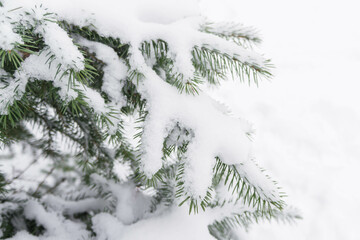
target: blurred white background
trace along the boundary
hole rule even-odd
[[[295,1],[277,0],[273,1],[259,0],[201,0],[201,12],[213,21],[237,21],[255,27],[260,31],[263,41],[259,49],[272,60],[276,67],[272,81],[261,81],[258,87],[231,81],[226,82],[220,89],[212,92],[215,97],[229,105],[235,114],[251,121],[256,129],[255,153],[260,164],[267,169],[289,195],[287,201],[301,210],[304,219],[293,225],[273,223],[263,223],[252,227],[249,233],[244,233],[243,238],[249,240],[351,240],[360,239],[359,227],[360,201],[360,113],[360,79],[359,75],[360,65],[360,2],[355,0],[333,1],[313,0]]]

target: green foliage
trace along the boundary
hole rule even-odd
[[[139,84],[145,76],[129,64],[129,45],[116,38],[100,35],[92,25],[81,27],[62,21],[57,23],[71,36],[80,36],[86,39],[104,44],[112,48],[129,67],[128,75],[124,82],[121,94],[125,95],[126,103],[121,109],[109,108],[105,114],[95,113],[82,89],[89,87],[99,92],[106,102],[111,102],[106,93],[101,91],[105,63],[79,43],[78,47],[85,58],[85,68],[79,71],[71,68],[64,70],[62,65],[58,64],[55,78],[68,80],[68,87],[76,91],[77,97],[66,102],[61,98],[58,87],[46,79],[32,79],[27,84],[23,96],[7,103],[7,114],[0,115],[0,140],[6,148],[11,148],[12,143],[17,142],[31,148],[42,156],[54,160],[36,189],[29,193],[33,198],[40,198],[45,194],[56,192],[58,186],[64,181],[71,181],[71,179],[60,179],[52,185],[45,185],[46,178],[58,172],[71,172],[82,179],[83,184],[97,190],[101,197],[110,198],[111,193],[91,180],[91,175],[95,173],[108,179],[120,181],[113,171],[114,162],[120,159],[130,163],[133,172],[130,178],[138,187],[155,188],[157,193],[153,201],[153,212],[161,204],[168,206],[175,204],[181,206],[187,204],[189,208],[189,214],[197,213],[202,209],[221,207],[230,202],[253,208],[254,210],[235,213],[208,226],[210,233],[218,239],[231,239],[231,231],[237,225],[247,228],[250,223],[263,219],[297,219],[299,215],[283,214],[285,203],[265,194],[238,170],[240,166],[224,164],[218,157],[214,166],[212,184],[204,197],[194,196],[187,190],[184,178],[185,159],[187,147],[194,135],[191,130],[176,123],[163,144],[163,161],[167,164],[151,177],[144,174],[141,169],[141,158],[139,146],[133,148],[124,135],[122,116],[137,116],[138,133],[133,137],[141,143],[144,123],[148,113],[147,102],[138,89]],[[169,52],[169,45],[162,38],[142,42],[140,50],[145,58],[154,60],[153,69],[165,81],[178,89],[179,93],[197,95],[201,91],[201,87],[205,82],[216,85],[226,78],[229,73],[243,81],[253,81],[257,84],[261,77],[270,78],[271,61],[266,60],[264,65],[243,61],[240,56],[233,56],[207,46],[194,46],[192,50],[192,63],[195,69],[194,77],[185,80],[183,74],[175,71],[173,57]],[[5,90],[24,60],[33,54],[38,54],[46,48],[43,37],[34,31],[38,21],[34,24],[19,23],[14,31],[22,36],[23,43],[17,43],[11,51],[0,50],[1,68],[7,73],[0,78]],[[203,26],[200,30],[235,42],[242,45],[261,42],[251,29],[237,29],[237,25],[230,26],[233,31],[215,31],[211,24]],[[2,216],[1,228],[6,238],[16,234],[12,218],[22,213],[10,213]],[[233,195],[235,200],[219,202],[215,197],[215,190],[224,185]],[[38,236],[44,231],[43,227],[37,225],[35,221],[27,220],[26,225],[29,232]],[[2,197],[7,191],[17,191],[6,187],[12,182],[0,175],[0,193]],[[64,153],[59,149],[55,138],[60,135],[67,143],[71,153]],[[91,229],[90,217],[88,213],[83,213],[74,217],[86,223],[87,227]],[[41,126],[41,137],[35,136],[29,124],[33,126]],[[56,55],[49,50],[47,63],[49,67],[56,59]],[[45,13],[41,21],[55,21],[51,13]],[[109,128],[115,125],[116,131],[110,133]],[[109,152],[109,145],[115,150]],[[167,161],[173,157],[175,161]]]
[[[284,205],[284,201],[276,201],[272,200],[271,196],[267,196],[261,193],[262,190],[255,186],[250,182],[246,176],[242,176],[237,169],[240,166],[232,165],[228,165],[224,163],[218,158],[214,168],[214,175],[213,184],[216,186],[222,183],[227,186],[228,190],[237,195],[235,202],[241,200],[245,206],[246,205],[250,206],[261,212],[271,213],[274,209],[278,210],[282,210]],[[272,199],[277,199],[274,195]],[[276,182],[273,183],[276,184]]]
[[[200,72],[203,77],[208,79],[209,83],[214,84],[219,84],[219,80],[225,79],[228,72],[232,73],[233,79],[236,75],[242,82],[248,79],[248,84],[252,79],[257,85],[260,77],[270,78],[271,74],[269,69],[272,67],[269,60],[267,60],[264,67],[254,64],[246,62],[242,62],[237,56],[230,56],[229,54],[223,53],[216,49],[211,49],[206,46],[201,47],[195,47],[193,51],[193,63],[196,69]]]
[[[255,44],[257,44],[261,43],[261,39],[258,35],[258,34],[257,30],[251,27],[245,27],[241,24],[232,22],[233,23],[213,23],[207,22],[200,27],[200,31],[201,31],[212,34],[218,36],[227,40],[230,40],[241,46],[250,47]]]
[[[292,223],[296,220],[301,219],[301,217],[298,213],[294,212],[283,212],[279,210],[275,210],[270,212],[266,212],[257,210],[253,211],[246,211],[246,210],[239,213],[232,213],[232,215],[224,218],[220,220],[217,220],[212,224],[208,226],[209,232],[217,239],[233,239],[233,230],[237,227],[241,227],[248,230],[251,224],[266,220],[267,221],[275,220],[276,221],[280,221],[286,223]]]

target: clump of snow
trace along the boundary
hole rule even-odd
[[[107,111],[106,107],[107,107],[103,98],[100,94],[100,93],[95,90],[91,88],[85,88],[83,91],[86,98],[86,100],[88,103],[94,110],[97,114],[101,114]]]
[[[10,78],[10,82],[7,84],[1,82],[0,85],[0,94],[1,98],[0,103],[0,115],[4,115],[8,114],[8,106],[13,104],[14,101],[17,100],[21,99],[22,96],[25,91],[26,86],[27,82],[27,78],[14,79]]]
[[[68,35],[65,30],[61,28],[58,24],[48,21],[44,21],[44,23],[39,26],[36,31],[41,34],[44,38],[44,43],[48,46],[51,53],[55,55],[55,57],[60,63],[65,65],[64,68],[67,69],[74,69],[75,71],[79,71],[84,69],[84,57],[77,48],[72,41],[72,40]]]
[[[150,111],[145,123],[145,127],[142,139],[143,147],[143,153],[142,160],[144,164],[144,171],[150,175],[153,174],[162,167],[162,150],[163,140],[167,134],[166,128],[173,122],[179,122],[194,132],[194,138],[188,148],[187,156],[186,183],[195,196],[205,196],[207,189],[211,186],[213,167],[215,163],[215,157],[220,157],[222,161],[228,164],[252,164],[251,142],[246,133],[252,130],[248,122],[230,117],[219,111],[217,106],[212,99],[202,92],[197,96],[182,95],[175,89],[163,81],[149,69],[146,73],[147,79],[144,80],[143,93],[147,98],[149,102]],[[253,179],[260,178],[261,172],[251,171]]]
[[[119,180],[124,181],[124,182],[128,180],[128,178],[133,172],[131,168],[131,166],[129,162],[125,162],[115,161],[114,164],[113,171],[119,179]]]
[[[52,239],[50,238],[59,239],[72,239],[76,240],[85,239],[90,237],[89,233],[86,229],[86,226],[82,223],[74,223],[73,221],[67,220],[62,216],[57,214],[56,212],[50,212],[45,210],[43,206],[39,203],[33,200],[29,200],[24,209],[24,213],[27,218],[35,220],[39,224],[43,226],[46,230],[46,235],[40,237],[40,239]]]
[[[20,70],[16,72],[14,77],[18,80],[20,84],[17,90],[18,95],[20,96],[24,93],[25,87],[28,81],[32,79],[36,79],[48,81],[52,81],[55,87],[58,87],[60,96],[65,102],[75,99],[79,94],[73,89],[68,87],[68,79],[61,78],[62,72],[59,73],[57,68],[60,63],[56,58],[49,66],[48,61],[48,55],[52,53],[49,49],[45,49],[37,55],[35,54],[30,55],[29,57],[25,59]],[[65,69],[61,68],[62,71],[65,71]]]
[[[6,203],[1,203],[0,206],[0,213],[2,214],[6,214],[8,211],[17,209],[17,205],[14,203],[8,202],[4,202]],[[0,230],[0,237],[4,236],[3,235],[3,233],[1,229]],[[0,216],[0,222],[2,222],[3,221],[2,216],[1,214]]]
[[[141,219],[150,208],[151,202],[151,198],[138,189],[133,183],[129,183],[117,184],[111,180],[107,180],[99,175],[93,174],[91,176],[94,182],[106,189],[110,191],[116,199],[115,210],[115,214],[118,220],[122,222],[125,226],[133,223]]]
[[[122,239],[127,240],[140,240],[145,238],[149,239],[168,240],[170,236],[175,239],[213,239],[208,230],[207,225],[211,223],[208,216],[206,212],[195,215],[188,215],[188,209],[183,207],[181,208],[177,207],[170,209],[169,208],[167,212],[151,218],[140,221],[130,226],[126,226],[123,230]],[[188,231],[189,229],[193,229],[192,231]]]
[[[121,235],[122,236],[124,231],[124,227],[122,223],[117,219],[113,216],[107,213],[100,213],[93,217],[92,220],[93,228],[95,232],[97,235],[97,239],[100,240],[115,240],[120,239]]]
[[[17,232],[16,235],[10,238],[7,239],[11,240],[36,240],[40,239],[36,236],[30,234],[24,230]]]
[[[115,240],[119,239],[126,240],[136,240],[149,239],[168,240],[169,238],[176,239],[214,239],[208,232],[207,225],[211,223],[208,213],[200,213],[196,215],[189,215],[186,208],[170,208],[167,212],[151,218],[143,220],[129,226],[125,226],[112,215],[104,213],[99,214],[93,217],[92,221],[94,225],[95,232],[99,235],[99,240]],[[192,229],[195,231],[189,231],[185,229]]]
[[[102,81],[102,90],[109,95],[109,96],[115,103],[120,105],[119,107],[125,105],[125,100],[121,92],[123,86],[123,82],[127,76],[127,72],[128,68],[123,60],[119,58],[114,50],[108,46],[101,43],[93,42],[87,40],[82,38],[79,42],[82,46],[85,46],[89,48],[90,52],[94,52],[99,60],[101,60],[107,65],[103,67],[104,75]]]
[[[68,215],[72,215],[89,211],[100,211],[104,210],[107,206],[108,204],[104,199],[98,198],[87,198],[80,200],[77,201],[65,200],[57,196],[51,195],[46,195],[42,201],[42,202],[49,206],[53,209],[64,214]]]
[[[20,35],[14,32],[13,28],[15,26],[10,23],[11,19],[8,19],[5,15],[6,13],[3,8],[0,8],[0,49],[5,50],[11,50],[13,49],[15,44],[18,43],[23,43],[22,39]]]
[[[47,56],[53,52],[49,49],[45,49],[37,55],[33,54],[25,59],[20,70],[15,73],[14,78],[10,83],[6,85],[3,82],[0,91],[0,95],[2,98],[0,104],[1,113],[6,114],[7,112],[7,106],[15,100],[19,100],[24,94],[26,85],[29,80],[36,79],[48,81],[52,81],[53,85],[59,89],[58,93],[62,99],[66,102],[73,100],[78,96],[78,91],[82,92],[86,98],[87,102],[94,110],[97,114],[101,114],[109,112],[109,106],[106,105],[100,93],[90,88],[86,88],[76,85],[69,87],[69,77],[63,77],[62,74],[68,70],[62,66],[58,67],[62,63],[55,58],[49,65]]]

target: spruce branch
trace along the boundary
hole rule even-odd
[[[225,79],[227,73],[231,73],[233,77],[237,76],[243,83],[247,77],[249,85],[252,79],[257,85],[261,77],[267,78],[271,77],[270,69],[272,66],[269,59],[264,61],[263,66],[258,65],[254,63],[244,62],[236,55],[232,56],[228,54],[220,52],[219,50],[210,48],[209,46],[203,46],[201,47],[195,46],[192,53],[193,57],[193,64],[203,77],[208,79],[209,83],[218,84],[220,79]]]
[[[285,202],[281,199],[285,195],[275,196],[274,197],[274,193],[268,193],[264,191],[261,187],[254,185],[246,176],[242,176],[237,168],[241,168],[241,164],[238,166],[232,165],[228,165],[224,163],[217,157],[216,162],[213,170],[214,172],[213,185],[218,186],[219,184],[223,184],[227,187],[228,191],[233,193],[237,195],[235,202],[240,201],[245,205],[253,207],[259,211],[266,212],[271,212],[275,210],[283,210]],[[220,205],[224,203],[217,203],[215,204]],[[274,185],[277,184],[273,180]],[[271,178],[270,177],[266,175],[267,178]]]
[[[200,31],[218,36],[227,40],[230,40],[241,46],[250,47],[254,44],[261,44],[261,39],[257,30],[252,27],[246,27],[241,24],[233,22],[219,22],[221,23],[206,22],[200,26]]]
[[[260,222],[265,220],[268,221],[274,220],[278,222],[289,223],[293,223],[302,218],[297,210],[292,208],[288,208],[285,210],[276,210],[269,212],[265,212],[257,210],[245,210],[240,213],[233,213],[229,216],[227,216],[220,220],[216,220],[211,224],[208,227],[210,234],[219,240],[223,240],[232,239],[233,230],[238,227],[248,230],[251,224]]]

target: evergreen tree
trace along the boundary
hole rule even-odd
[[[217,86],[230,75],[241,80],[258,83],[258,79],[271,77],[271,62],[252,50],[260,40],[254,29],[231,23],[208,23],[190,18],[180,20],[170,24],[157,24],[139,21],[130,12],[122,11],[128,19],[125,24],[120,17],[111,24],[104,18],[86,13],[71,16],[54,13],[41,5],[36,5],[31,1],[3,1],[0,12],[0,137],[3,156],[10,152],[9,158],[16,158],[18,145],[31,152],[35,159],[29,165],[44,159],[48,164],[35,187],[24,188],[15,183],[27,169],[12,177],[5,173],[0,176],[1,238],[30,239],[34,236],[64,239],[122,239],[115,227],[109,232],[104,224],[116,223],[123,226],[161,215],[175,208],[187,208],[190,215],[208,213],[208,232],[217,239],[237,239],[234,230],[238,226],[246,228],[253,222],[272,219],[290,221],[300,217],[297,212],[286,206],[280,188],[257,164],[250,150],[253,131],[250,124],[243,120],[229,116],[226,108],[209,97],[202,89],[208,84]],[[130,119],[137,119],[130,125]]]

